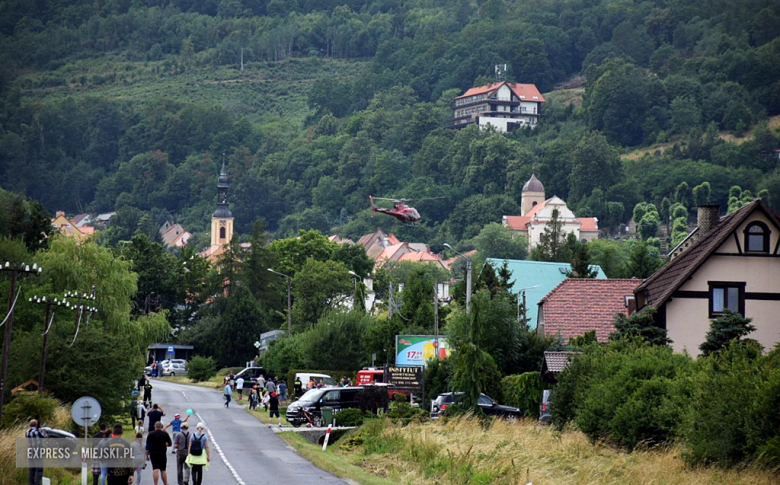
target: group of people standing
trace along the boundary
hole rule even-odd
[[[258,406],[262,405],[265,410],[269,411],[272,420],[275,416],[278,420],[278,425],[281,426],[281,418],[279,409],[279,405],[287,400],[287,386],[286,382],[279,380],[278,376],[270,377],[260,376],[255,383],[252,384],[248,397],[248,409],[253,410],[257,410]],[[237,393],[239,402],[243,400],[243,393],[245,384],[245,380],[241,377],[236,378],[232,370],[223,380],[224,387],[223,392],[225,400],[225,407],[228,408],[231,401],[234,391]]]

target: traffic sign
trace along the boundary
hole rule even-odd
[[[80,398],[75,401],[72,407],[71,414],[74,421],[83,427],[91,426],[97,423],[101,416],[102,409],[98,401],[91,397],[86,396]]]
[[[167,353],[172,354],[174,353],[174,350],[173,346],[168,346],[167,351]]]

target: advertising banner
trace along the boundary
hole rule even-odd
[[[439,358],[446,358],[450,352],[445,336],[438,336],[438,342],[435,336],[407,335],[396,335],[396,366],[426,366],[428,361],[438,355]]]
[[[387,367],[387,382],[400,390],[416,392],[421,392],[423,385],[423,368],[418,366],[397,366],[395,367]]]

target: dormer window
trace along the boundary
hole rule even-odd
[[[744,237],[745,251],[748,253],[769,253],[769,239],[770,231],[767,225],[760,221],[756,221],[749,224],[744,231]]]

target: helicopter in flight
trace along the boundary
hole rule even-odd
[[[405,204],[413,199],[373,198],[370,194],[369,199],[371,205],[372,215],[377,212],[379,212],[394,217],[404,224],[416,225],[422,221],[422,218],[416,209]],[[375,205],[374,200],[392,201],[394,205],[392,209],[388,208],[379,207]],[[436,199],[441,197],[428,198],[431,199]],[[425,199],[416,199],[420,201]]]

